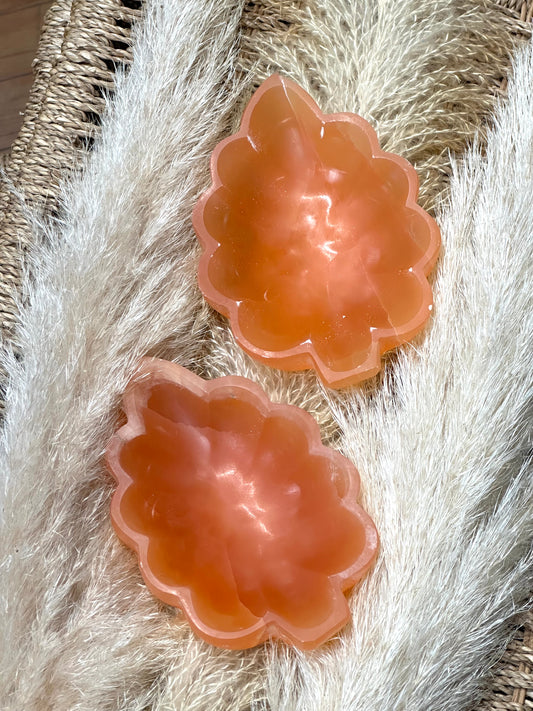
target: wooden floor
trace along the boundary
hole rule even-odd
[[[16,137],[22,122],[22,113],[26,105],[33,79],[31,71],[31,65],[36,52],[41,28],[45,12],[52,3],[48,0],[0,0],[0,153],[6,152]]]

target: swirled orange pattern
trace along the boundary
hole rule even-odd
[[[310,415],[296,407],[271,403],[260,388],[244,378],[229,376],[207,382],[174,363],[146,358],[123,398],[127,422],[113,437],[107,448],[107,464],[118,484],[111,503],[112,522],[120,538],[137,553],[143,579],[156,597],[182,610],[195,631],[205,640],[217,646],[236,649],[249,648],[269,638],[280,638],[303,649],[313,648],[330,637],[350,619],[344,592],[366,573],[375,557],[378,541],[374,523],[357,503],[359,475],[348,459],[321,444],[318,426]]]
[[[292,370],[315,368],[324,382],[333,388],[354,384],[379,372],[382,353],[407,341],[425,325],[432,307],[432,292],[427,277],[437,258],[440,242],[439,230],[433,219],[416,204],[419,183],[414,169],[405,159],[381,150],[374,130],[364,119],[351,113],[324,115],[308,94],[296,84],[274,74],[257,90],[245,111],[240,130],[217,145],[211,160],[212,185],[196,205],[192,220],[203,250],[199,268],[199,283],[206,300],[229,319],[239,345],[256,359],[278,368]]]

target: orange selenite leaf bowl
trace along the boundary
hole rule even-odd
[[[245,110],[240,130],[217,145],[211,157],[212,187],[201,197],[193,212],[193,225],[204,250],[199,265],[199,285],[208,303],[229,318],[236,340],[247,353],[269,365],[288,370],[315,368],[326,385],[340,388],[370,377],[379,371],[382,353],[407,341],[423,327],[432,309],[432,293],[427,277],[437,258],[441,238],[435,221],[416,204],[418,181],[415,170],[405,159],[381,150],[374,130],[361,116],[345,113],[324,115],[306,92],[291,81],[274,74],[259,87]]]
[[[199,636],[217,646],[235,649],[249,648],[269,638],[281,638],[303,649],[313,649],[340,629],[349,620],[349,608],[343,592],[361,578],[371,565],[377,550],[378,536],[372,520],[356,502],[360,481],[356,469],[343,455],[322,445],[318,426],[309,414],[296,407],[271,403],[263,390],[243,377],[229,376],[207,382],[174,363],[145,358],[123,397],[127,423],[112,437],[106,452],[107,465],[118,484],[111,502],[112,521],[119,537],[137,553],[142,576],[152,593],[164,602],[181,609]]]

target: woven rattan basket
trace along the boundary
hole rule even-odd
[[[130,40],[132,25],[142,12],[142,3],[138,0],[56,0],[46,16],[36,59],[33,66],[35,78],[21,131],[4,163],[5,179],[0,184],[0,329],[4,339],[11,339],[16,318],[14,295],[19,287],[21,257],[25,251],[31,249],[31,231],[25,218],[20,196],[29,207],[39,207],[51,214],[56,208],[60,177],[80,163],[82,156],[91,147],[104,105],[104,94],[113,90],[114,76],[117,66],[128,64],[131,59]],[[493,672],[477,711],[523,711],[533,708],[533,614],[529,613],[518,620],[513,640]],[[518,27],[533,17],[533,1],[501,0],[502,14],[514,16]],[[251,40],[254,30],[252,26],[243,28]]]
[[[104,105],[104,92],[112,91],[114,74],[118,64],[127,64],[131,59],[130,44],[131,25],[140,14],[141,2],[134,0],[101,0],[97,2],[69,0],[56,0],[46,15],[37,54],[33,64],[34,81],[21,130],[5,162],[6,180],[0,186],[0,328],[5,337],[11,337],[14,320],[13,289],[17,288],[20,277],[20,255],[31,246],[31,235],[19,198],[21,194],[29,207],[42,207],[50,213],[55,209],[60,176],[78,163],[83,152],[90,148]]]

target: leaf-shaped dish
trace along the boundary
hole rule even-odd
[[[432,293],[427,277],[436,260],[440,244],[439,230],[433,219],[416,204],[418,182],[415,170],[405,159],[381,150],[374,130],[362,117],[347,113],[324,115],[306,92],[293,82],[275,74],[262,84],[246,107],[239,132],[220,142],[211,158],[212,185],[195,206],[193,224],[204,250],[199,265],[199,285],[207,301],[228,318],[239,345],[259,361],[287,370],[315,368],[326,385],[342,388],[378,373],[382,353],[408,340],[424,326],[432,307]]]
[[[137,553],[143,578],[153,594],[168,604],[181,608],[198,635],[214,645],[236,649],[249,648],[270,637],[281,638],[303,649],[314,648],[341,628],[350,617],[344,591],[361,578],[369,568],[377,551],[377,533],[372,520],[356,502],[359,488],[358,472],[346,458],[322,444],[318,426],[309,414],[293,406],[273,404],[259,387],[242,377],[230,376],[207,382],[176,364],[146,358],[124,395],[124,408],[128,422],[113,436],[107,448],[106,461],[118,484],[111,503],[112,522],[120,538]]]

